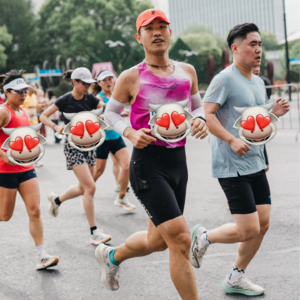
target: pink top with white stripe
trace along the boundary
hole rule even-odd
[[[162,104],[176,102],[189,99],[189,106],[191,103],[191,92],[190,81],[185,71],[180,66],[178,62],[174,61],[175,69],[172,75],[168,77],[162,78],[156,76],[151,73],[144,62],[141,63],[137,66],[139,70],[140,89],[135,101],[131,107],[130,120],[133,128],[137,130],[144,128],[151,128],[148,124],[150,117],[150,109],[149,104]],[[170,143],[162,141],[158,139],[150,144],[154,145],[164,146],[168,148],[174,148],[184,146],[186,142],[186,138],[176,143]]]

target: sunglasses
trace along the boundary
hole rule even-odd
[[[22,95],[23,93],[28,94],[28,92],[29,92],[27,88],[19,90],[11,90],[12,93]]]
[[[85,86],[86,86],[90,87],[91,85],[91,84],[83,82],[84,81],[78,80]]]

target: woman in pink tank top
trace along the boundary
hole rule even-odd
[[[54,266],[58,263],[59,259],[57,256],[51,256],[44,250],[43,233],[43,225],[40,213],[40,196],[38,180],[33,166],[26,167],[15,165],[9,161],[6,155],[6,150],[0,149],[0,221],[7,221],[12,217],[15,204],[17,191],[19,192],[25,204],[28,214],[30,231],[35,243],[37,252],[36,265],[36,269],[42,269]],[[4,80],[4,89],[7,100],[4,104],[0,105],[0,148],[9,136],[5,134],[2,128],[17,128],[23,126],[30,126],[29,117],[25,109],[19,107],[25,102],[25,97],[28,92],[28,88],[33,88],[26,84],[22,77],[22,73],[13,70],[5,75],[8,75]]]

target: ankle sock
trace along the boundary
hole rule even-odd
[[[94,230],[97,230],[97,226],[92,227],[90,229],[91,235],[92,235]]]
[[[44,245],[38,245],[40,246],[36,246],[37,256],[38,258],[44,250]]]
[[[119,266],[121,264],[117,262],[114,260],[115,247],[114,249],[110,251],[109,256],[110,261],[115,265]]]
[[[233,265],[233,267],[229,275],[229,278],[230,282],[234,282],[240,279],[240,277],[246,272],[243,270],[235,267],[235,265]]]
[[[206,246],[208,247],[211,243],[208,238],[208,231],[205,231],[201,236],[200,238],[202,243]]]
[[[59,197],[58,197],[53,201],[59,206],[61,204],[61,200],[60,202]]]
[[[119,194],[119,199],[122,200],[125,196],[125,194]]]

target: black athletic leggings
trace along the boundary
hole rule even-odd
[[[154,224],[156,226],[182,215],[184,208],[188,176],[185,151],[185,147],[173,148],[168,148],[161,146],[149,145],[143,149],[138,149],[134,148],[130,164],[130,178],[131,186],[136,196],[144,208]]]

